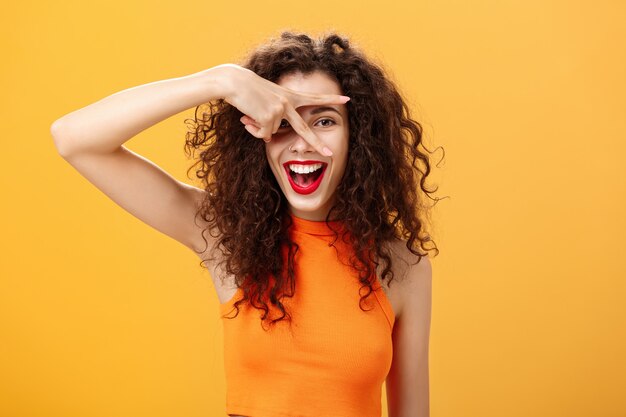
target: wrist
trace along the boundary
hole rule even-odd
[[[209,93],[210,99],[209,101],[215,99],[223,99],[229,102],[236,90],[234,89],[233,75],[236,65],[234,64],[222,64],[210,68],[203,71],[203,77]]]

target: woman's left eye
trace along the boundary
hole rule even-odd
[[[324,118],[326,119],[321,119],[317,122],[320,123],[322,123],[323,126],[327,127],[332,125],[335,124],[334,120],[333,120],[329,118]],[[323,122],[330,122],[326,124],[323,124]]]

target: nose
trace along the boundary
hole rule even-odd
[[[308,142],[303,139],[301,135],[295,134],[295,138],[289,147],[290,152],[299,153],[305,154],[304,153],[314,152],[315,150]]]

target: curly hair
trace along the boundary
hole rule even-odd
[[[422,126],[410,117],[409,108],[396,87],[381,67],[369,59],[344,36],[331,31],[315,40],[304,33],[285,31],[254,49],[240,65],[275,83],[283,75],[300,72],[306,75],[319,70],[337,81],[343,93],[351,98],[346,104],[349,116],[349,145],[346,169],[336,192],[336,200],[325,220],[328,226],[331,218],[343,219],[342,238],[354,251],[349,257],[351,266],[358,275],[362,289],[369,290],[360,298],[360,305],[372,293],[376,269],[383,262],[381,280],[393,280],[392,258],[385,244],[399,238],[419,260],[430,250],[439,251],[424,226],[424,217],[429,215],[420,191],[429,198],[438,189],[428,190],[424,183],[432,168],[428,156],[418,148],[422,144]],[[282,315],[272,320],[269,325],[286,318],[291,324],[291,316],[281,301],[283,297],[292,297],[295,293],[294,259],[299,246],[289,238],[290,217],[287,210],[288,203],[271,170],[264,149],[264,143],[247,132],[239,118],[244,114],[222,98],[196,107],[194,119],[185,119],[191,126],[186,136],[185,151],[199,150],[200,159],[192,166],[201,165],[196,171],[207,193],[197,212],[208,225],[201,235],[208,245],[204,232],[217,239],[212,254],[219,248],[222,255],[218,264],[242,290],[243,298],[234,304],[238,316],[240,304],[246,302],[263,312],[261,324],[268,318],[268,301],[279,309]],[[335,229],[333,245],[341,237]]]

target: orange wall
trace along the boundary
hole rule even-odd
[[[120,90],[153,81],[185,75],[220,63],[236,61],[248,48],[287,27],[317,32],[333,28],[348,34],[388,68],[413,106],[415,117],[423,123],[428,145],[445,147],[446,157],[430,183],[440,186],[438,197],[451,196],[436,205],[434,237],[442,253],[434,259],[433,314],[431,333],[431,413],[432,417],[626,416],[626,340],[626,264],[624,254],[626,199],[626,47],[626,5],[617,1],[435,1],[378,2],[344,1],[234,3],[184,0],[162,5],[144,1],[64,1],[56,2],[13,2],[4,6],[0,22],[3,153],[0,176],[2,194],[0,284],[0,415],[8,417],[127,417],[214,416],[225,415],[221,328],[213,285],[191,251],[133,218],[90,184],[57,154],[48,128],[56,118]],[[185,119],[193,115],[191,108],[141,133],[126,144],[183,181],[190,162],[183,154]]]

